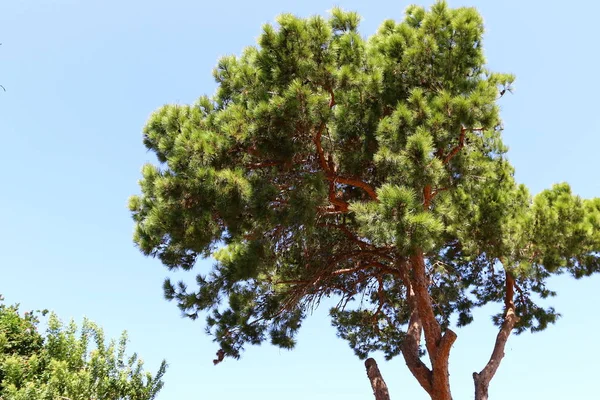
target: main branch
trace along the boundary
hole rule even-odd
[[[487,400],[489,384],[496,372],[504,356],[504,351],[506,343],[514,327],[519,320],[515,313],[514,296],[515,280],[511,273],[506,270],[505,299],[505,313],[504,320],[497,335],[493,351],[491,356],[485,367],[478,373],[474,372],[473,376],[475,387],[475,400]]]
[[[371,383],[374,395],[376,400],[390,400],[388,389],[375,360],[372,358],[370,358],[365,361],[365,365],[368,377]]]
[[[422,323],[425,336],[426,348],[432,358],[437,351],[438,343],[441,339],[441,329],[440,325],[436,319],[433,310],[431,298],[428,291],[428,281],[426,276],[425,263],[424,257],[421,251],[417,250],[416,254],[411,257],[411,264],[413,275],[411,280],[415,294],[415,304]]]
[[[426,392],[431,395],[432,389],[432,372],[423,362],[420,357],[420,346],[422,330],[422,325],[417,310],[415,294],[407,274],[406,270],[402,269],[402,278],[407,289],[407,298],[412,311],[408,326],[407,333],[402,345],[402,353],[407,366],[413,375]]]
[[[448,365],[450,350],[457,336],[452,330],[448,329],[442,334],[441,326],[435,317],[432,301],[428,288],[428,281],[426,273],[424,256],[421,250],[417,249],[415,253],[410,259],[412,268],[411,285],[414,289],[414,305],[422,326],[425,338],[425,343],[432,366],[430,383],[430,390],[428,392],[433,400],[451,400]]]
[[[330,156],[328,161],[323,148],[321,140],[323,133],[326,128],[326,123],[324,120],[319,126],[313,139],[315,146],[320,167],[325,174],[326,179],[330,182],[329,189],[329,197],[330,201],[334,206],[336,210],[346,212],[349,206],[346,201],[337,197],[336,188],[336,184],[343,184],[357,187],[365,191],[372,200],[378,201],[378,197],[374,188],[367,183],[357,178],[341,176],[337,174],[335,166]],[[329,109],[336,105],[333,90],[329,89],[330,96]]]

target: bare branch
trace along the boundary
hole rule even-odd
[[[390,400],[390,398],[387,386],[380,372],[376,362],[373,358],[370,358],[365,361],[365,365],[368,377],[371,383],[373,390],[374,395],[376,400]]]
[[[491,356],[485,367],[478,373],[474,372],[473,377],[475,384],[475,398],[478,400],[483,400],[487,399],[488,388],[491,380],[495,374],[504,356],[504,349],[511,332],[518,321],[518,318],[515,313],[514,296],[515,282],[514,278],[510,272],[506,271],[505,298],[505,313],[504,320],[497,335],[493,351]]]

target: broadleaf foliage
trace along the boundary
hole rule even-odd
[[[136,354],[126,355],[127,335],[124,331],[119,340],[106,342],[103,330],[96,324],[86,319],[79,330],[74,322],[65,325],[52,312],[47,319],[47,330],[44,335],[38,331],[40,314],[46,315],[47,311],[21,313],[18,306],[7,306],[0,303],[0,400],[50,400],[61,399],[78,400],[101,399],[128,400],[153,400],[164,385],[162,379],[167,368],[164,360],[155,375],[143,370],[143,361]]]

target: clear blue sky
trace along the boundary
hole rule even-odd
[[[20,302],[25,309],[50,308],[66,319],[87,316],[101,324],[112,338],[127,328],[131,339],[130,349],[138,351],[152,370],[164,356],[170,365],[159,400],[192,399],[371,399],[371,390],[362,364],[336,335],[322,309],[309,319],[300,335],[297,350],[289,352],[266,346],[248,349],[239,361],[229,360],[215,368],[211,361],[218,347],[204,333],[203,321],[182,320],[175,305],[162,299],[161,282],[168,273],[157,261],[143,257],[131,243],[132,222],[125,204],[129,195],[136,192],[141,164],[153,160],[142,145],[141,130],[151,111],[166,103],[187,103],[215,89],[211,71],[220,55],[239,54],[243,47],[254,44],[262,25],[284,11],[304,16],[326,13],[334,4],[363,14],[362,34],[371,35],[385,18],[401,19],[408,2],[378,0],[232,1],[182,0],[1,0],[0,9],[0,82],[8,91],[0,93],[0,142],[2,176],[0,185],[0,290],[8,302]],[[536,193],[558,181],[568,181],[582,197],[600,196],[600,162],[597,154],[600,144],[598,49],[600,3],[589,1],[470,1],[450,1],[451,6],[474,5],[483,13],[487,29],[485,48],[492,69],[517,74],[516,93],[502,100],[505,135],[518,178]],[[590,399],[597,396],[597,371],[600,291],[598,278],[576,281],[564,277],[553,281],[559,296],[552,301],[564,317],[546,332],[510,338],[507,355],[491,387],[491,399]],[[472,372],[482,368],[491,351],[496,332],[488,316],[499,310],[499,306],[477,312],[475,323],[460,332],[450,360],[454,399],[472,399]],[[386,363],[376,354],[394,399],[428,399],[400,358]],[[204,270],[210,266],[209,260],[197,266]]]

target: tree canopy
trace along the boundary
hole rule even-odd
[[[402,353],[411,372],[433,399],[450,399],[447,358],[456,336],[453,329],[473,322],[472,310],[491,302],[503,303],[504,310],[493,318],[500,330],[489,362],[475,377],[476,398],[487,398],[487,388],[500,362],[509,333],[542,330],[558,318],[557,310],[540,306],[539,300],[556,295],[546,284],[551,275],[567,272],[579,279],[600,269],[600,199],[578,198],[564,182],[533,196],[514,179],[514,169],[507,160],[497,100],[512,89],[513,75],[491,71],[486,67],[482,43],[484,28],[481,16],[472,8],[451,9],[441,0],[428,9],[410,5],[402,22],[386,20],[368,40],[359,34],[359,15],[334,8],[329,18],[280,15],[276,25],[265,25],[256,45],[246,48],[240,56],[223,56],[213,73],[219,88],[213,97],[202,96],[194,105],[166,105],[152,114],[144,130],[144,144],[158,157],[158,165],[147,164],[142,168],[141,194],[129,199],[135,225],[134,240],[144,254],[158,257],[168,269],[191,270],[199,258],[214,257],[213,269],[196,275],[197,288],[165,280],[165,295],[193,320],[206,311],[207,328],[221,347],[221,355],[238,357],[244,346],[269,340],[274,345],[291,349],[303,320],[324,296],[340,300],[330,311],[333,325],[361,359],[378,350],[390,359]]]
[[[124,331],[119,340],[106,342],[103,331],[97,324],[85,319],[79,331],[74,321],[64,326],[53,312],[48,316],[46,335],[41,334],[38,330],[40,312],[28,312],[21,314],[18,306],[7,306],[0,303],[0,400],[54,400],[58,399],[79,400],[101,399],[128,400],[153,400],[163,385],[162,378],[167,367],[164,360],[155,375],[143,370],[143,363],[135,353],[130,356],[126,354],[127,335]],[[40,313],[46,316],[47,310]]]

